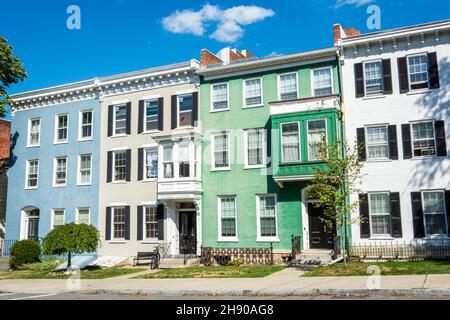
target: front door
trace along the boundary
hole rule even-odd
[[[335,227],[330,229],[320,218],[322,215],[322,209],[314,207],[314,203],[308,203],[309,231],[310,249],[334,249],[334,244],[333,240],[335,233]]]
[[[196,254],[197,243],[196,240],[196,211],[187,211],[185,212],[179,212],[179,237],[180,241],[179,245],[180,249],[180,254]]]

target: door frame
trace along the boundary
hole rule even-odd
[[[316,199],[308,199],[307,194],[306,196],[307,191],[311,188],[311,186],[307,186],[301,190],[301,200],[302,222],[302,229],[303,227],[302,234],[303,250],[309,250],[310,248],[309,233],[309,222],[308,203],[316,203],[320,201]]]
[[[195,223],[195,235],[197,243],[197,248],[198,246],[199,240],[198,227],[199,229],[197,216],[198,214],[197,210],[192,208],[188,208],[190,209],[176,209],[176,216],[177,222],[176,220],[178,239],[178,245],[177,243],[178,250],[177,254],[180,254],[180,248],[181,230],[181,213],[187,212],[192,214],[193,223]],[[198,252],[198,247],[197,250]]]

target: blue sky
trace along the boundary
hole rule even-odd
[[[448,0],[399,0],[395,1],[377,0],[246,0],[237,1],[221,0],[203,2],[187,0],[181,1],[166,0],[156,7],[156,1],[140,0],[86,0],[30,1],[20,0],[10,1],[2,0],[1,11],[9,14],[2,14],[0,32],[15,48],[15,52],[25,64],[29,77],[22,83],[13,86],[9,92],[14,93],[102,76],[146,68],[198,58],[202,47],[215,52],[226,46],[246,49],[260,57],[272,54],[284,54],[333,46],[332,24],[337,23],[369,32],[366,26],[368,5],[375,4],[381,8],[381,29],[386,29],[450,18],[450,4]],[[81,10],[81,30],[68,30],[66,23],[68,5],[77,4]],[[260,11],[254,10],[249,15],[237,17],[235,10],[228,10],[239,6],[257,6]],[[205,15],[205,10],[199,11],[208,4],[214,8],[213,13]],[[192,9],[180,17],[176,11]],[[178,21],[187,17],[189,21]],[[172,19],[163,19],[172,15]]]

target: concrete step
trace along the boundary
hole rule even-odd
[[[199,260],[198,258],[194,259],[188,259],[186,260],[186,264],[184,263],[184,259],[180,258],[165,258],[161,260],[159,267],[161,269],[168,269],[183,268],[193,266],[198,266],[199,264]]]
[[[0,257],[0,272],[5,272],[9,271],[9,257]]]

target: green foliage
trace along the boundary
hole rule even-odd
[[[49,260],[40,262],[30,263],[24,264],[17,269],[21,270],[25,270],[42,271],[49,271],[54,269],[60,265],[60,264],[64,261],[60,260],[55,259],[57,260]]]
[[[18,57],[14,56],[13,51],[13,47],[7,43],[7,39],[1,36],[0,37],[0,117],[3,117],[7,111],[6,106],[11,104],[12,101],[10,96],[7,94],[6,89],[10,87],[11,84],[14,84],[24,80],[28,76],[24,68],[23,69],[23,64]]]
[[[11,248],[9,262],[10,268],[14,270],[18,269],[25,264],[31,263],[35,263],[40,261],[41,248],[38,242],[34,240],[22,240],[15,243]]]
[[[244,263],[244,259],[242,258],[236,258],[229,261],[227,265],[230,266],[240,266]]]

